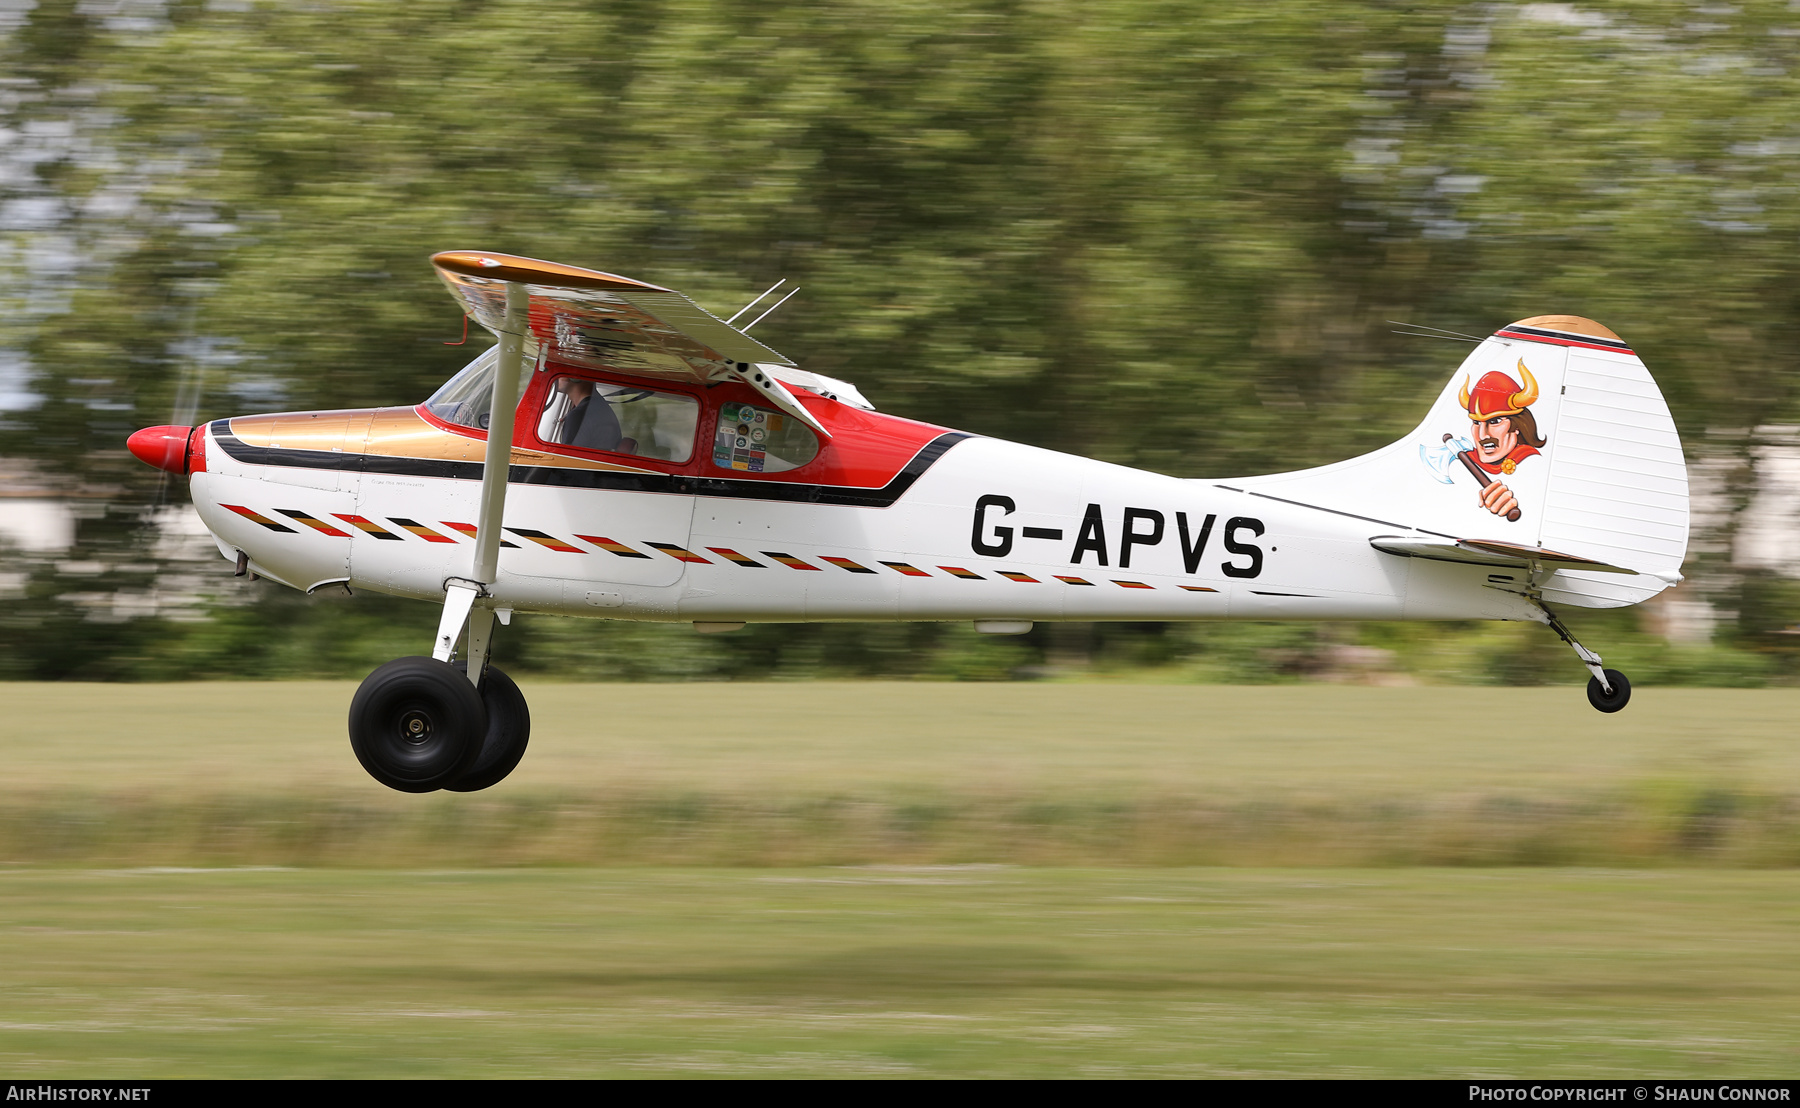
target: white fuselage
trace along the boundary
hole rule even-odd
[[[1396,556],[1372,549],[1370,537],[1410,533],[1405,524],[1292,503],[1222,482],[1177,479],[995,439],[965,436],[952,442],[886,506],[758,498],[752,490],[710,495],[701,481],[684,491],[632,491],[513,481],[505,504],[506,540],[488,602],[495,608],[632,620],[727,622],[946,620],[1538,619],[1509,570]],[[330,583],[429,600],[442,599],[446,579],[469,575],[475,544],[450,524],[475,519],[480,482],[474,478],[247,463],[219,448],[209,428],[206,470],[192,475],[192,499],[228,557],[245,551],[255,572],[304,590]]]

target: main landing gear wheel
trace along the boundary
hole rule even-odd
[[[360,686],[350,707],[349,728],[352,747],[360,763],[377,781],[401,792],[423,793],[443,788],[469,772],[483,752],[488,720],[482,698],[457,667],[426,657],[408,657],[389,662],[371,673]]]
[[[1612,693],[1607,693],[1599,678],[1590,677],[1587,688],[1587,696],[1593,707],[1602,712],[1613,713],[1622,709],[1628,704],[1631,693],[1631,686],[1625,675],[1615,669],[1603,669],[1606,679],[1612,687]]]
[[[526,750],[530,731],[530,718],[527,703],[516,683],[496,667],[489,666],[483,675],[479,694],[486,711],[487,727],[479,755],[469,769],[444,788],[455,792],[475,792],[499,783],[518,765]],[[458,662],[454,668],[466,674],[467,662]]]

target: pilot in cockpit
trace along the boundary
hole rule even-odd
[[[583,449],[629,453],[636,443],[624,438],[621,426],[611,404],[596,392],[595,382],[579,378],[566,377],[557,382],[557,387],[568,395],[569,407],[561,422],[558,438],[561,443]]]

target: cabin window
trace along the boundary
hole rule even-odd
[[[546,402],[536,432],[543,442],[590,450],[627,454],[674,463],[685,463],[691,458],[700,405],[693,396],[572,376],[558,377],[545,394]]]
[[[486,431],[489,425],[492,388],[498,365],[499,349],[497,344],[481,354],[447,382],[425,402],[425,408],[444,422]],[[518,400],[522,398],[531,381],[528,364],[520,376]]]
[[[736,402],[724,404],[721,410],[713,447],[713,464],[721,468],[756,473],[772,473],[795,469],[813,460],[819,449],[819,442],[813,431],[799,420],[775,410]]]

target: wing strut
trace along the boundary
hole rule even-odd
[[[492,608],[475,606],[476,600],[489,594],[487,587],[496,582],[519,384],[523,371],[524,343],[528,327],[529,290],[517,281],[505,282],[505,313],[499,332],[500,352],[491,394],[473,564],[469,578],[450,577],[445,582],[446,598],[432,657],[448,662],[465,621],[468,625],[468,678],[478,687],[487,658],[495,612]]]

